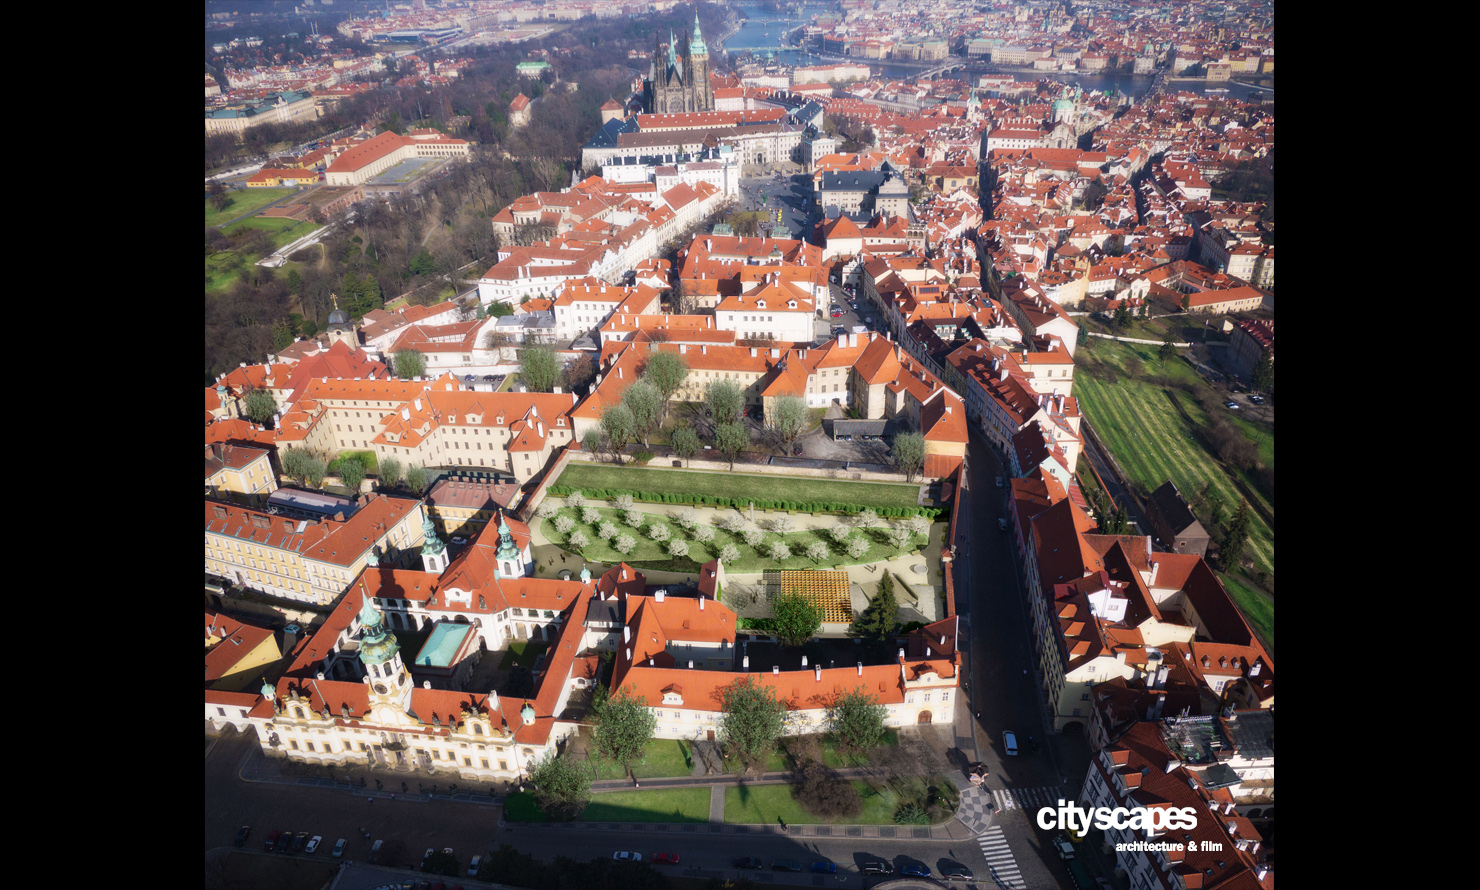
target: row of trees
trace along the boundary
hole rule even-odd
[[[308,449],[296,448],[282,451],[281,458],[283,472],[300,484],[312,488],[321,488],[327,475],[338,474],[342,485],[356,490],[371,471],[365,460],[355,456],[342,455],[331,463],[322,456]],[[396,458],[387,457],[378,463],[378,482],[382,490],[397,489],[404,484],[413,494],[420,495],[425,491],[430,480],[430,471],[419,465],[404,465]]]

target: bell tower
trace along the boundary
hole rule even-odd
[[[424,570],[429,573],[440,575],[447,569],[449,560],[446,545],[440,538],[430,515],[424,515],[423,531],[424,535],[424,544],[421,551]]]
[[[390,708],[409,714],[412,693],[414,686],[411,676],[404,667],[395,635],[386,627],[384,618],[367,596],[358,617],[361,624],[359,657],[368,675],[370,710]]]

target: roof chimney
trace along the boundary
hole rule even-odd
[[[775,665],[773,665],[773,675],[779,675],[779,666]]]
[[[856,665],[857,672],[857,676],[863,676],[863,662],[857,662]]]
[[[742,657],[742,670],[748,671],[749,665],[749,658],[747,654]]]
[[[706,598],[701,592],[698,599],[699,601],[699,605],[698,607],[700,611],[703,611],[705,607],[704,605]]]
[[[665,590],[659,589],[661,590],[656,591],[654,596],[655,602],[661,603],[664,602]]]

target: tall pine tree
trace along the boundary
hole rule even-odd
[[[891,641],[897,627],[898,604],[894,591],[892,576],[885,570],[878,590],[870,600],[869,604],[848,630],[850,634],[862,638],[869,644],[887,648]]]
[[[1247,500],[1242,500],[1227,529],[1220,547],[1218,557],[1218,569],[1226,572],[1236,570],[1243,550],[1249,536],[1250,508]]]

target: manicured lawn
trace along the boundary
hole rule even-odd
[[[695,493],[732,498],[750,497],[772,500],[845,503],[868,507],[912,507],[917,505],[920,485],[854,482],[824,479],[752,475],[592,464],[572,461],[555,484],[580,489],[588,488],[671,494]]]
[[[673,789],[629,790],[593,794],[591,802],[580,818],[581,822],[708,822],[710,792],[708,787]],[[505,816],[509,821],[528,822],[543,822],[548,821],[536,804],[532,792],[509,794],[505,806]]]
[[[1208,420],[1195,399],[1186,393],[1167,389],[1125,374],[1124,367],[1129,358],[1140,357],[1149,374],[1159,370],[1155,346],[1128,344],[1100,340],[1089,347],[1090,355],[1114,368],[1117,379],[1112,385],[1087,367],[1076,374],[1075,391],[1090,422],[1130,478],[1150,493],[1170,478],[1190,500],[1205,488],[1218,495],[1229,517],[1244,496],[1234,485],[1229,470],[1209,452],[1198,436],[1195,428]],[[1258,569],[1274,573],[1274,532],[1256,511],[1251,520],[1249,547]],[[1195,379],[1195,373],[1183,361],[1167,361],[1165,373],[1176,378]],[[1270,431],[1260,442],[1260,452],[1272,455],[1274,435]],[[1272,506],[1256,492],[1255,497],[1272,511]],[[1174,406],[1172,399],[1186,412],[1186,419]]]
[[[625,561],[634,567],[693,573],[718,555],[726,544],[734,544],[740,552],[739,559],[725,564],[729,572],[750,573],[776,569],[830,569],[835,566],[874,563],[924,547],[928,539],[915,538],[901,550],[894,548],[887,539],[887,525],[855,532],[869,541],[869,550],[855,560],[820,530],[795,531],[781,537],[768,531],[758,550],[746,544],[742,536],[716,528],[713,540],[706,544],[699,543],[667,514],[645,513],[642,525],[637,528],[626,525],[622,512],[610,507],[596,507],[601,519],[592,526],[581,521],[577,510],[565,506],[557,512],[576,521],[575,531],[582,531],[590,541],[580,554],[587,559],[605,563]],[[667,525],[672,539],[682,539],[689,543],[688,557],[676,558],[669,555],[666,541],[661,544],[647,536],[654,523]],[[620,535],[630,535],[636,542],[635,548],[625,556],[615,549],[612,542],[600,540],[596,530],[607,520],[618,526]],[[779,562],[770,558],[768,548],[779,538],[785,539],[793,555]],[[567,538],[556,530],[554,517],[543,521],[542,532],[550,541],[563,545]],[[812,561],[805,553],[818,540],[827,545],[829,555],[820,563]],[[674,505],[672,512],[677,513],[686,508]]]
[[[620,791],[595,794],[581,818],[582,822],[628,822],[707,823],[709,815],[710,789],[706,787]]]
[[[633,766],[633,775],[639,779],[690,776],[693,767],[692,756],[687,742],[679,739],[655,739],[648,741],[645,749],[643,762]],[[597,765],[596,778],[600,780],[628,778],[625,769],[608,761],[594,759],[590,762]]]
[[[1231,596],[1238,605],[1253,628],[1263,641],[1272,654],[1274,649],[1274,600],[1262,591],[1230,575],[1225,574],[1220,577]]]
[[[205,226],[208,228],[217,226],[246,214],[254,212],[298,190],[289,188],[234,189],[228,192],[234,200],[221,211],[216,211],[208,199],[205,200]]]
[[[516,641],[510,643],[499,665],[500,669],[511,669],[517,666],[532,668],[536,660],[548,647],[548,643],[528,640],[522,641]]]
[[[740,824],[776,824],[778,818],[788,824],[893,824],[893,814],[899,803],[899,795],[891,789],[876,791],[864,780],[855,780],[853,784],[863,798],[864,808],[859,815],[852,817],[822,817],[811,814],[793,797],[791,785],[753,785],[730,787],[725,792],[724,822]]]
[[[319,228],[315,223],[283,217],[246,219],[222,230],[226,234],[233,234],[247,228],[256,228],[269,232],[272,236],[274,248],[279,248]]]

